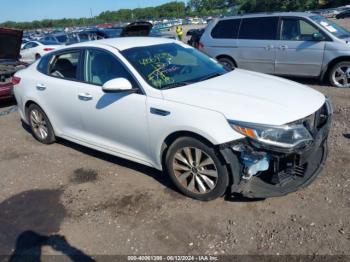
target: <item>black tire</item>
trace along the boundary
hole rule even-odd
[[[222,164],[219,158],[218,153],[213,147],[209,145],[191,137],[183,137],[178,139],[171,145],[167,151],[165,161],[165,168],[171,180],[178,190],[185,195],[198,200],[204,201],[208,201],[213,200],[224,195],[228,187],[229,181],[229,174],[226,166]],[[209,192],[202,193],[198,192],[193,192],[184,186],[186,185],[181,184],[178,178],[182,174],[176,174],[176,170],[174,170],[174,164],[176,160],[175,155],[185,148],[192,148],[192,152],[196,152],[193,150],[199,149],[203,154],[202,159],[210,158],[214,163],[213,167],[217,172],[217,177],[212,179],[215,179],[215,186],[211,189],[207,188]],[[191,177],[189,176],[184,183],[190,184]],[[203,174],[199,174],[200,171],[198,171],[198,176],[202,177]],[[196,184],[197,188],[199,187],[197,181]],[[193,178],[195,173],[191,173]],[[197,178],[195,176],[194,180],[195,182]],[[204,181],[203,178],[199,180]],[[202,170],[202,166],[200,169]]]
[[[34,138],[40,142],[44,144],[51,144],[55,142],[56,140],[53,128],[47,116],[43,110],[37,105],[35,104],[31,104],[28,109],[27,116],[28,116],[28,120],[31,130],[31,132]],[[39,128],[35,126],[35,122],[31,117],[33,113],[33,111],[39,112],[40,113],[42,117],[39,117],[42,119],[41,124],[45,126],[46,127],[47,135],[42,137],[38,134],[38,131],[35,131]]]
[[[230,71],[232,71],[236,66],[234,62],[231,58],[227,57],[221,57],[219,58],[218,59],[219,63],[223,65],[224,67]]]
[[[41,55],[40,54],[36,54],[35,56],[35,60],[39,60],[41,57]]]
[[[330,69],[328,76],[329,78],[329,80],[332,86],[340,88],[349,88],[350,86],[350,85],[347,86],[343,85],[343,87],[341,82],[337,82],[336,78],[335,78],[337,75],[336,71],[340,68],[350,68],[350,61],[341,61],[337,63]],[[349,84],[350,84],[350,83],[348,80]],[[348,79],[350,78],[349,76]]]

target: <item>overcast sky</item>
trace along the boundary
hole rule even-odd
[[[103,11],[110,10],[117,10],[123,8],[135,8],[149,6],[155,6],[169,2],[173,0],[0,0],[0,22],[9,21],[28,21],[46,19],[71,18],[90,17],[90,8],[92,9],[93,15],[97,15]]]

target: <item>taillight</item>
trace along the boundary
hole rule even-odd
[[[199,42],[198,47],[198,49],[203,49],[204,47],[203,43]]]
[[[47,52],[50,51],[54,50],[54,48],[44,48],[43,50]]]
[[[12,84],[14,85],[18,85],[20,83],[21,79],[21,78],[14,76],[12,78]]]

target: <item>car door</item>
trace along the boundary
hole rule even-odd
[[[275,48],[277,37],[278,25],[279,17],[255,17],[253,18],[246,18],[242,19],[238,40],[238,54],[237,63],[239,68],[251,70],[266,73],[273,74],[275,70],[274,65],[276,52]]]
[[[38,44],[34,42],[27,42],[29,43],[25,44],[23,48],[20,53],[21,53],[21,61],[29,63],[35,61],[35,50],[38,46]]]
[[[41,106],[48,114],[55,126],[56,135],[69,138],[78,138],[82,129],[82,123],[78,107],[78,92],[80,75],[81,51],[78,49],[73,49],[71,50],[66,50],[45,58],[48,59],[48,67],[43,73],[40,78],[36,78],[36,86],[37,96]]]
[[[123,157],[136,158],[143,160],[147,159],[149,154],[147,119],[146,108],[147,97],[142,93],[141,89],[135,93],[127,91],[121,92],[105,93],[102,89],[103,84],[110,80],[117,78],[126,78],[131,82],[134,88],[139,88],[136,82],[129,72],[116,55],[106,50],[90,48],[85,51],[84,60],[84,78],[85,84],[79,87],[79,99],[78,103],[84,127],[83,136],[84,140],[122,155]]]
[[[279,40],[276,46],[276,61],[275,70],[276,74],[281,75],[312,76],[319,76],[321,72],[324,54],[326,37],[321,30],[304,18],[292,17],[282,17],[280,25]]]

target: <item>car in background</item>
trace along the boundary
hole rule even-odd
[[[19,30],[0,28],[0,99],[4,99],[9,98],[13,96],[12,89],[13,91],[13,82],[17,83],[16,80],[13,76],[16,72],[26,67],[27,65],[19,61],[23,32]]]
[[[69,36],[64,32],[58,32],[60,33],[56,33],[47,35],[40,39],[40,41],[49,42],[59,44],[65,44],[69,42]]]
[[[285,13],[255,14],[215,19],[206,29],[200,41],[200,47],[202,51],[218,60],[228,68],[232,69],[236,67],[264,73],[286,76],[311,77],[330,81],[333,86],[350,88],[350,32],[339,25],[319,15],[312,13]]]
[[[220,197],[226,193],[238,193],[248,197],[262,198],[282,196],[306,186],[316,179],[327,157],[327,140],[331,124],[332,112],[331,104],[323,94],[306,86],[287,80],[239,69],[229,72],[221,64],[196,49],[177,40],[149,37],[124,37],[76,44],[54,51],[15,75],[18,81],[14,89],[21,119],[30,126],[34,138],[44,144],[51,144],[58,137],[104,152],[165,171],[179,191],[192,198],[208,201]]]
[[[30,41],[32,40],[24,38],[23,37],[21,45],[21,50],[24,46],[24,45]]]
[[[336,19],[340,19],[349,18],[350,16],[350,8],[348,9],[347,9],[343,11],[336,15]]]
[[[191,29],[187,31],[186,36],[190,38],[187,43],[192,46],[196,48],[200,48],[199,47],[200,40],[205,30],[206,29]]]
[[[113,38],[120,37],[121,33],[122,35],[123,27],[113,27],[111,28],[98,29],[105,35],[105,38]]]
[[[56,42],[42,41],[30,41],[24,45],[20,52],[21,58],[20,60],[27,63],[31,63],[41,58],[41,57],[49,52],[54,50],[60,47],[61,45]]]

